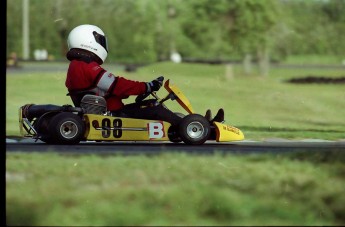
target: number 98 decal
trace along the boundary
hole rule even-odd
[[[138,128],[135,127],[131,128],[123,128],[123,123],[121,119],[114,119],[112,120],[108,118],[103,118],[101,122],[101,127],[99,127],[99,124],[97,120],[93,121],[92,123],[93,127],[97,130],[101,130],[102,132],[102,137],[105,138],[111,138],[109,137],[117,138],[121,138],[123,134],[123,130],[136,131],[147,131],[148,133],[148,139],[152,140],[157,139],[159,139],[165,137],[165,133],[164,126],[163,122],[149,122],[146,127]]]
[[[114,119],[112,125],[110,119],[106,118],[105,117],[102,121],[102,125],[101,126],[103,130],[102,131],[102,137],[107,138],[108,138],[111,136],[111,132],[114,138],[121,138],[122,136],[122,120],[120,119]],[[113,130],[112,128],[113,125]]]

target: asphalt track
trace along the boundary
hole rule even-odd
[[[226,153],[237,154],[268,153],[314,152],[345,152],[345,140],[334,141],[309,139],[303,140],[268,139],[263,141],[244,141],[220,143],[213,141],[208,141],[202,145],[187,145],[183,143],[159,142],[144,142],[140,141],[134,142],[95,142],[91,141],[85,142],[81,142],[76,145],[49,145],[40,141],[36,141],[30,138],[21,139],[7,138],[6,141],[6,152],[51,152],[81,154],[109,154],[132,155],[152,155],[164,153],[181,152],[196,154],[213,154],[217,153],[226,154]]]

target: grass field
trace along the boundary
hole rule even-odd
[[[307,225],[311,226],[328,225],[345,225],[344,208],[345,195],[344,168],[345,155],[341,153],[331,154],[316,154],[306,157],[302,154],[284,155],[210,155],[191,155],[180,153],[168,153],[157,156],[127,156],[67,155],[52,153],[8,154],[6,172],[6,212],[8,225],[83,226],[164,226],[241,225]]]
[[[167,225],[205,225],[345,225],[345,165],[345,153],[330,151],[329,152],[313,153],[230,155],[197,155],[167,152],[157,156],[132,156],[66,155],[53,152],[41,153],[6,153],[6,225],[82,226]],[[257,75],[255,68],[252,75],[244,75],[240,66],[234,65],[234,78],[226,79],[224,65],[175,64],[164,62],[143,67],[132,73],[126,73],[119,67],[106,65],[107,69],[131,79],[148,81],[160,75],[169,78],[183,90],[197,112],[204,113],[208,107],[215,113],[218,108],[224,107],[226,122],[242,129],[247,140],[259,140],[276,137],[296,140],[308,138],[338,140],[345,138],[344,84],[293,84],[284,82],[289,79],[311,75],[331,77],[344,77],[344,70],[321,68],[272,68],[269,77],[264,78]],[[18,136],[18,108],[26,103],[45,104],[72,104],[64,86],[65,70],[64,65],[54,63],[55,71],[35,70],[36,65],[25,65],[30,71],[18,70],[8,71],[6,78],[6,136]],[[172,102],[167,104],[177,111],[182,110]],[[158,93],[164,95],[164,89]],[[134,98],[125,101],[130,103]],[[41,63],[42,68],[48,66]]]

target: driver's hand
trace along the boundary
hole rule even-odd
[[[164,78],[165,77],[161,76],[156,79],[146,83],[147,87],[147,93],[150,93],[154,91],[158,91],[161,87],[163,83]]]

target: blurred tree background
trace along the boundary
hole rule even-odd
[[[33,49],[46,49],[51,57],[57,60],[64,60],[67,49],[67,37],[70,30],[81,24],[94,24],[102,28],[108,37],[109,53],[107,62],[115,62],[129,64],[149,63],[169,59],[171,52],[178,52],[184,60],[209,60],[250,62],[255,61],[264,66],[268,61],[281,61],[291,55],[332,55],[344,57],[345,49],[345,0],[72,0],[28,0],[30,53],[29,59],[33,59]],[[7,4],[7,56],[16,51],[19,58],[23,58],[23,0],[9,0]]]

